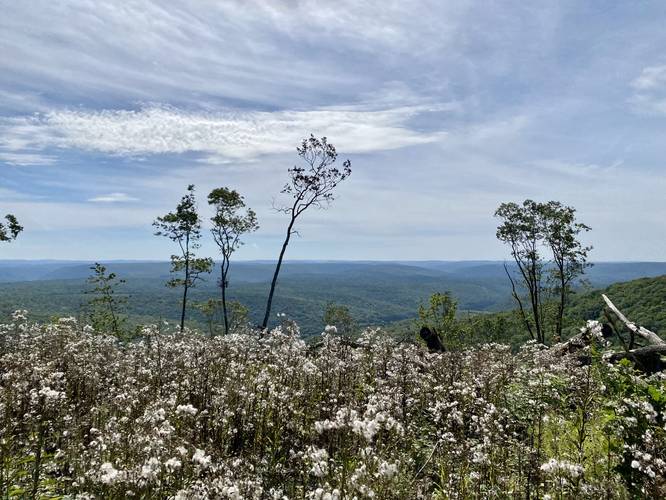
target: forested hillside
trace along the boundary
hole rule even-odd
[[[457,301],[459,313],[496,312],[514,308],[509,284],[501,262],[288,262],[283,268],[279,292],[275,299],[275,313],[283,313],[297,321],[305,335],[318,334],[323,327],[323,314],[328,303],[346,305],[359,326],[386,325],[415,317],[418,306],[436,292],[450,292]],[[91,271],[89,262],[10,262],[0,263],[0,299],[0,314],[6,317],[17,309],[28,309],[32,318],[44,320],[54,316],[79,316],[90,297],[84,292],[91,287],[85,282]],[[135,324],[177,319],[179,291],[165,287],[169,274],[169,264],[164,262],[110,262],[108,268],[127,281],[117,291],[128,298],[126,306],[131,322]],[[239,262],[232,269],[230,275],[230,299],[239,301],[249,308],[251,321],[259,323],[273,262]],[[588,270],[588,279],[593,286],[602,287],[613,281],[657,274],[666,274],[666,263],[599,263]],[[571,312],[572,319],[596,317],[601,307],[596,293],[580,293],[574,296],[575,309]],[[211,275],[190,293],[194,303],[220,296],[217,275]],[[193,309],[190,313],[194,326],[203,326],[203,316]],[[651,297],[645,303],[657,300],[659,293],[640,292]],[[646,313],[655,322],[663,315]],[[634,295],[626,290],[627,300]],[[625,302],[618,300],[618,304],[625,306]],[[588,311],[583,304],[589,304]]]

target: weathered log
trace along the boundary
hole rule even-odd
[[[646,373],[655,373],[666,369],[666,344],[660,345],[653,345],[635,349],[627,352],[622,352],[614,353],[609,356],[609,361],[616,363],[626,358],[633,363],[637,369]]]
[[[629,330],[646,340],[649,344],[656,345],[666,345],[666,342],[660,338],[657,334],[641,326],[638,326],[626,318],[605,294],[602,294],[603,299],[608,307]]]

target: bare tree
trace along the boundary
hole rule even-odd
[[[266,328],[269,320],[275,288],[284,256],[292,235],[296,232],[294,228],[297,218],[310,207],[325,208],[334,200],[334,190],[339,183],[351,175],[351,163],[348,159],[344,161],[341,170],[334,166],[337,159],[337,153],[335,147],[327,141],[326,136],[319,139],[312,135],[308,139],[304,139],[297,149],[298,154],[303,160],[306,166],[302,167],[295,166],[288,170],[290,179],[281,192],[292,197],[294,201],[289,205],[277,209],[288,215],[290,219],[272,280],[263,321],[262,328]]]
[[[246,233],[255,231],[259,228],[255,212],[247,207],[244,212],[240,212],[246,207],[242,196],[234,190],[223,187],[212,190],[208,197],[208,203],[215,208],[215,214],[211,219],[213,226],[211,231],[222,256],[220,285],[222,296],[222,306],[224,322],[225,334],[229,333],[229,317],[227,309],[226,291],[229,285],[228,276],[231,255],[242,243],[240,237]]]

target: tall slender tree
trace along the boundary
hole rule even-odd
[[[288,170],[289,180],[280,192],[292,197],[293,201],[289,205],[276,208],[289,216],[289,222],[271,283],[262,328],[267,328],[271,311],[273,298],[279,274],[284,256],[292,235],[296,233],[294,227],[298,218],[310,207],[325,208],[334,200],[334,191],[338,184],[351,175],[351,161],[345,160],[342,165],[342,169],[338,169],[335,165],[337,154],[335,147],[327,141],[327,137],[317,138],[313,135],[303,141],[297,149],[298,156],[303,160],[305,167],[294,166]]]
[[[211,220],[213,226],[211,231],[222,256],[222,261],[220,265],[220,283],[222,299],[222,306],[225,334],[229,333],[229,319],[226,294],[229,283],[228,276],[231,256],[236,249],[243,244],[240,238],[244,234],[258,230],[258,225],[256,215],[252,209],[246,207],[243,197],[237,191],[223,187],[212,190],[208,197],[208,203],[215,208],[215,213]]]
[[[505,267],[506,272],[511,282],[513,295],[518,304],[521,317],[531,337],[541,343],[545,343],[544,312],[542,300],[544,291],[543,275],[544,263],[541,251],[545,225],[539,204],[529,199],[523,202],[522,206],[515,203],[504,203],[495,211],[495,216],[503,220],[502,224],[498,227],[496,235],[499,240],[509,245],[511,254],[518,269],[522,284],[528,293],[530,310],[531,314],[526,311],[520,297],[520,292],[509,270]]]
[[[176,276],[167,282],[167,286],[175,288],[183,287],[180,324],[180,331],[184,331],[187,303],[188,291],[196,285],[197,281],[202,280],[201,274],[212,272],[213,260],[210,258],[197,258],[194,251],[200,247],[201,229],[201,220],[197,211],[194,185],[189,185],[186,194],[177,206],[175,212],[170,212],[154,221],[153,225],[156,229],[155,235],[166,237],[178,244],[180,255],[171,255],[171,272]]]
[[[554,324],[554,333],[558,338],[562,337],[564,312],[570,296],[573,292],[572,283],[582,275],[587,267],[592,266],[587,261],[588,254],[592,250],[592,246],[584,246],[579,240],[580,233],[590,231],[590,227],[576,220],[576,210],[572,207],[563,205],[555,200],[544,204],[542,208],[546,225],[544,233],[546,243],[552,253],[553,266],[550,271],[550,277],[553,292],[556,297],[557,306]]]

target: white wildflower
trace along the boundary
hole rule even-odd
[[[204,450],[197,448],[194,453],[192,457],[192,461],[197,464],[204,468],[205,468],[209,465],[211,461],[211,457],[205,454]]]
[[[193,416],[197,414],[198,412],[197,408],[190,404],[185,404],[187,405],[181,405],[177,406],[176,411],[177,414],[182,415],[186,415]]]
[[[118,480],[120,476],[120,472],[114,468],[112,464],[108,462],[101,464],[100,471],[101,471],[100,480],[102,483],[111,485]]]

